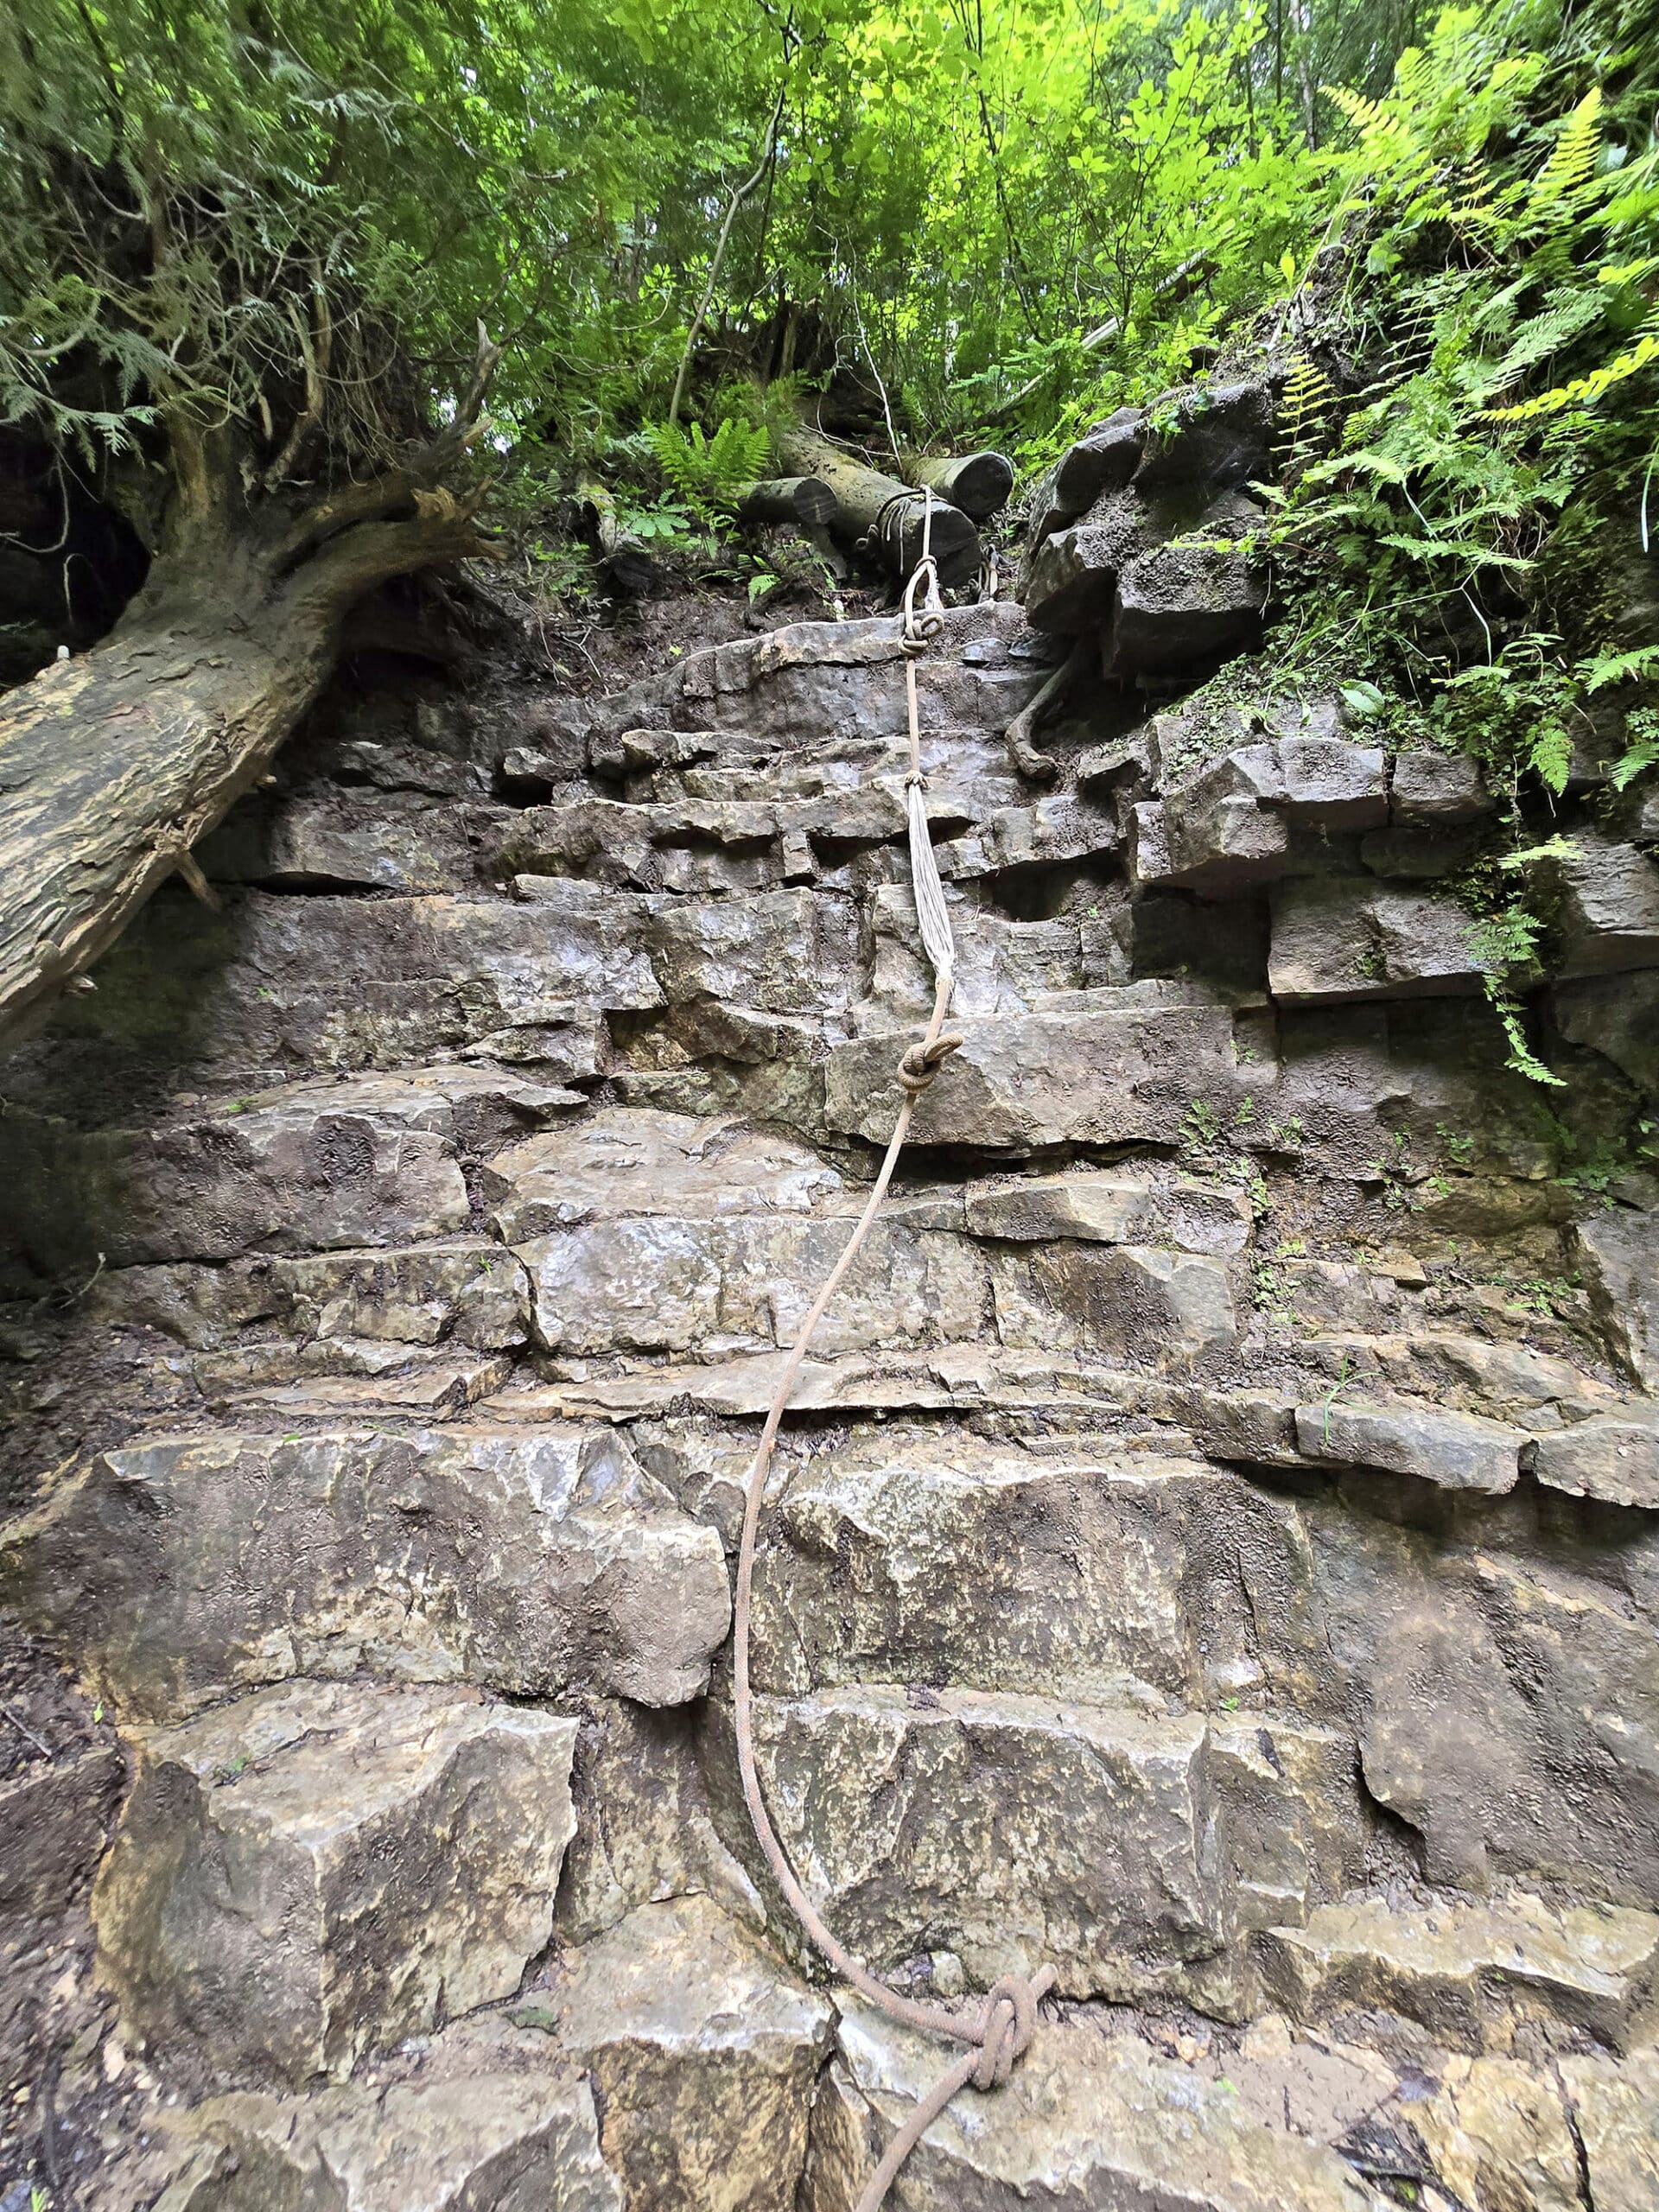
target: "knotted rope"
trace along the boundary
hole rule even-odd
[[[922,553],[905,587],[902,618],[909,736],[906,812],[913,888],[922,939],[937,980],[932,1013],[924,1038],[904,1052],[897,1070],[903,1098],[878,1176],[851,1236],[802,1325],[772,1400],[748,1475],[738,1561],[734,1613],[734,1713],[738,1757],[745,1799],[756,1837],[773,1878],[806,1936],[841,1977],[896,2024],[942,2036],[968,2046],[926,2094],[891,2141],[856,2209],[880,2212],[890,2186],[916,2144],[963,2086],[988,2091],[1002,2086],[1034,2036],[1039,2001],[1053,1984],[1053,1970],[1045,1964],[1033,1977],[1009,1976],[998,1982],[979,2008],[959,2012],[905,1998],[870,1973],[843,1948],[803,1888],[773,1828],[760,1780],[754,1749],[750,1663],[753,1579],[760,1513],[778,1433],[814,1334],[868,1237],[890,1185],[917,1103],[963,1039],[944,1030],[954,988],[954,941],[929,834],[921,762],[916,669],[927,642],[943,628],[944,612],[931,547],[931,491],[925,497]]]

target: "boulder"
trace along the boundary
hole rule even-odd
[[[392,1068],[500,1039],[519,1043],[497,1058],[533,1057],[560,1083],[585,1065],[580,1037],[537,1044],[535,1033],[569,1027],[576,997],[585,1000],[586,1072],[592,1073],[593,1036],[602,1007],[645,1009],[660,997],[645,955],[606,931],[601,916],[547,917],[497,897],[427,896],[380,899],[250,893],[226,900],[223,912],[164,896],[149,905],[99,964],[98,994],[76,1000],[63,1021],[78,1036],[109,1035],[165,1071],[212,1070],[218,1084],[269,1083],[289,1071]]]
[[[751,1126],[731,1116],[694,1116],[639,1108],[607,1108],[500,1153],[481,1179],[493,1207],[493,1225],[510,1245],[599,1219],[669,1215],[681,1220],[711,1219],[730,1213],[803,1215],[836,1206],[846,1187],[843,1177],[808,1147],[773,1129]]]
[[[1581,2212],[1578,2152],[1558,2082],[1508,2058],[1458,2056],[1448,2061],[1436,2094],[1413,2108],[1413,2122],[1433,2159],[1438,2177],[1464,2204],[1513,2203],[1532,2212]]]
[[[270,1295],[285,1328],[302,1344],[340,1338],[367,1339],[402,1345],[467,1344],[480,1350],[501,1350],[524,1343],[528,1333],[529,1285],[518,1261],[489,1238],[462,1238],[387,1252],[347,1252],[273,1260],[265,1270]]]
[[[1259,634],[1267,595],[1265,577],[1249,553],[1241,546],[1223,544],[1211,538],[1163,544],[1133,559],[1117,578],[1108,652],[1115,674],[1165,674],[1212,666],[1250,646]],[[1237,528],[1241,517],[1218,516],[1216,529]]]
[[[642,1905],[688,1897],[712,1897],[729,1912],[762,1925],[765,1915],[750,1879],[721,1840],[714,1824],[698,1757],[698,1726],[696,1708],[650,1709],[625,1700],[588,1700],[582,1711],[572,1784],[577,1817],[559,1889],[556,1927],[561,1942],[579,1944],[607,1930]]]
[[[1074,1704],[1060,1695],[864,1684],[756,1702],[756,1745],[774,1818],[793,1864],[850,1949],[880,1970],[891,1969],[915,1951],[918,1929],[959,1959],[974,1986],[1050,1961],[1063,1994],[1129,2002],[1177,1993],[1233,2016],[1248,1999],[1247,1932],[1272,1916],[1287,1885],[1307,1901],[1339,1884],[1357,1846],[1357,1807],[1348,1782],[1351,1753],[1344,1738],[1252,1717],[1212,1734],[1202,1715],[1137,1706]]]
[[[1303,1502],[1332,1659],[1351,1684],[1367,1789],[1416,1831],[1427,1880],[1478,1892],[1506,1878],[1534,1887],[1541,1880],[1644,1910],[1659,1907],[1659,1832],[1653,1776],[1659,1770],[1659,1662],[1645,1600],[1511,1551],[1478,1498],[1479,1543],[1365,1512],[1365,1502],[1387,1479],[1369,1474],[1348,1480],[1357,1512],[1341,1499]],[[1382,1512],[1415,1515],[1422,1503],[1390,1498],[1384,1490]]]
[[[1618,2065],[1598,2056],[1568,2056],[1559,2062],[1559,2075],[1571,2107],[1577,2145],[1580,2145],[1591,2200],[1596,2212],[1646,2212],[1659,2191],[1659,2057],[1650,2050]]]
[[[545,2024],[561,2053],[580,2064],[594,2086],[604,2158],[620,2178],[626,2212],[696,2207],[699,2212],[794,2212],[815,2085],[830,2043],[833,2013],[825,1997],[800,1985],[706,1898],[646,1905],[563,1960],[552,1990],[535,1995],[518,2017]]]
[[[1395,756],[1389,786],[1389,814],[1393,821],[1407,828],[1443,830],[1476,820],[1491,810],[1493,804],[1479,764],[1469,755],[1408,750]]]
[[[1231,2084],[1166,2059],[1133,2033],[1103,2037],[1093,2025],[1044,2024],[1004,2088],[986,2095],[964,2090],[925,2135],[892,2190],[893,2212],[995,2212],[1017,2202],[1058,2212],[1094,2212],[1094,2207],[1180,2207],[1180,2212],[1375,2212],[1382,2202],[1336,2152],[1253,2118]],[[890,2139],[938,2078],[944,2062],[938,2040],[890,2024],[861,1998],[842,1999],[839,2060],[829,2070],[816,2111],[801,2212],[852,2212]]]
[[[1513,1489],[1519,1476],[1519,1452],[1527,1440],[1524,1432],[1478,1416],[1430,1411],[1405,1405],[1362,1407],[1334,1400],[1296,1408],[1297,1447],[1309,1458],[1417,1478],[1443,1488],[1501,1495]]]
[[[1659,1098],[1659,970],[1649,969],[1578,979],[1556,984],[1549,992],[1547,1002],[1555,1027],[1568,1042],[1590,1048],[1618,1069],[1642,1094]]]
[[[728,1585],[719,1538],[688,1517],[609,1431],[555,1423],[535,1433],[481,1427],[398,1433],[364,1425],[289,1437],[240,1432],[149,1438],[95,1457],[0,1537],[0,1590],[24,1618],[60,1634],[71,1625],[86,1669],[124,1720],[168,1721],[239,1690],[303,1674],[346,1676],[365,1663],[408,1680],[470,1680],[518,1697],[546,1696],[575,1685],[664,1705],[699,1695],[729,1624]]]
[[[1212,1005],[1184,1003],[1173,988],[1153,985],[1106,996],[1109,1002],[1094,1009],[964,1024],[965,1041],[917,1105],[912,1131],[918,1144],[965,1144],[995,1151],[1022,1152],[1059,1142],[1174,1144],[1193,1098],[1230,1100],[1236,1089],[1229,1013]],[[885,1142],[899,1103],[894,1039],[871,1039],[832,1047],[826,1067],[826,1119],[830,1128]]]
[[[1293,1507],[1204,1462],[1081,1444],[1042,1459],[922,1432],[887,1444],[804,1457],[768,1518],[754,1588],[754,1675],[760,1688],[787,1694],[863,1682],[930,1684],[1100,1701],[1153,1693],[1196,1707],[1294,1689],[1300,1709],[1318,1713],[1329,1700],[1306,1544]]]
[[[211,882],[254,885],[287,891],[396,892],[402,894],[445,893],[473,881],[476,873],[476,849],[505,810],[484,804],[433,804],[425,794],[326,788],[273,804],[262,793],[236,807],[217,831],[196,846],[197,861]]]
[[[1352,832],[1381,827],[1389,817],[1382,751],[1352,744],[1334,734],[1289,734],[1281,738],[1277,749],[1284,782],[1284,804],[1291,818],[1327,832]]]
[[[1195,384],[1169,406],[1160,407],[1158,425],[1152,429],[1133,481],[1139,490],[1154,490],[1174,485],[1199,483],[1213,490],[1230,489],[1256,481],[1268,475],[1275,407],[1271,388],[1265,381],[1245,378]]]
[[[1166,794],[1164,805],[1169,880],[1212,895],[1229,896],[1252,885],[1277,879],[1290,865],[1290,835],[1283,808],[1286,785],[1278,748],[1266,743],[1236,747],[1185,785]]]
[[[1071,1241],[1036,1247],[1029,1255],[994,1255],[990,1272],[1000,1338],[1006,1344],[1084,1351],[1098,1358],[1125,1359],[1166,1368],[1187,1364],[1229,1348],[1237,1335],[1237,1315],[1225,1268],[1215,1259],[1128,1245],[1112,1248]]]
[[[345,2079],[361,2056],[512,1993],[549,1936],[561,1863],[575,1825],[569,1789],[576,1723],[530,1709],[483,1702],[465,1692],[296,1681],[134,1741],[135,1779],[94,1895],[100,1972],[116,1994],[127,2035],[223,2082],[302,2084],[319,2073]]]
[[[1001,1185],[969,1186],[965,1197],[965,1222],[969,1233],[983,1238],[1027,1243],[1066,1238],[1110,1243],[1133,1243],[1150,1230],[1154,1218],[1153,1192],[1147,1183],[1099,1171],[1078,1174],[1036,1178]]]
[[[1052,496],[1057,507],[1075,514],[1089,509],[1103,493],[1121,487],[1132,476],[1141,459],[1146,439],[1144,410],[1121,408],[1077,440],[1055,465],[1052,475]]]
[[[329,1090],[232,1102],[214,1113],[191,1113],[150,1133],[118,1128],[81,1131],[54,1119],[9,1111],[1,1137],[16,1243],[42,1273],[54,1273],[95,1250],[114,1268],[181,1261],[222,1262],[253,1250],[289,1252],[413,1242],[450,1236],[469,1226],[466,1183],[453,1146],[437,1133],[385,1115],[347,1084]]]
[[[624,2212],[621,2190],[601,2158],[593,2097],[588,2084],[566,2071],[504,2063],[504,2055],[486,2050],[470,2067],[428,2066],[405,2082],[326,2089],[301,2099],[242,2092],[213,2099],[186,2116],[180,2131],[199,2147],[187,2171],[162,2202],[168,2212],[473,2212],[533,2206],[540,2212]]]

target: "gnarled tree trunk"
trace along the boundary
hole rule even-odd
[[[397,575],[483,550],[473,519],[478,499],[457,499],[439,480],[464,454],[482,383],[467,410],[444,436],[386,474],[295,508],[285,500],[251,499],[232,435],[174,429],[175,498],[149,581],[106,639],[80,658],[58,663],[0,698],[0,1048],[14,1044],[43,1020],[60,988],[98,959],[156,887],[260,775],[328,677],[346,613],[369,590]]]

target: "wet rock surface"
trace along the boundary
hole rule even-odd
[[[1271,451],[1271,388],[1218,378],[1159,419],[1124,410],[1065,456],[1031,517],[1026,601],[955,608],[918,666],[928,810],[959,954],[955,1052],[923,1099],[887,1210],[803,1372],[762,1525],[753,1647],[763,1781],[800,1874],[852,1947],[915,1993],[971,2004],[1002,1973],[1052,1965],[1058,1996],[1005,2090],[962,2095],[905,2170],[895,2205],[1359,2212],[1411,2190],[1440,2212],[1652,2212],[1659,1902],[1659,1278],[1655,1272],[1652,866],[1639,802],[1567,823],[1535,1013],[1574,1082],[1571,1154],[1513,1069],[1457,886],[1490,836],[1495,802],[1469,760],[1377,744],[1340,695],[1292,696],[1270,670],[1218,722],[1192,685],[1256,632],[1253,481]],[[0,1071],[8,1498],[0,1590],[32,1670],[0,1683],[0,2032],[57,2068],[0,2117],[0,2172],[76,2152],[88,2212],[850,2210],[887,2137],[947,2056],[828,1984],[799,1942],[747,1833],[732,1747],[729,1580],[746,1467],[789,1345],[861,1206],[931,995],[904,856],[905,702],[898,624],[881,617],[743,636],[591,699],[517,676],[467,702],[433,682],[341,709],[203,852],[222,910],[165,889],[49,1031]],[[1083,676],[1021,766],[1004,734],[1074,641]]]

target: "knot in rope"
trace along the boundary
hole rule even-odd
[[[984,2093],[1001,2088],[1009,2079],[1014,2065],[1030,2046],[1037,2028],[1039,1993],[1033,1980],[1020,1975],[1007,1975],[998,1981],[988,1993],[980,2026],[978,2057],[971,2079],[974,2087]]]
[[[940,589],[938,567],[930,550],[933,495],[930,487],[923,486],[924,512],[922,543],[919,556],[906,579],[902,602],[901,651],[912,661],[923,654],[926,642],[942,631],[946,614]],[[890,500],[883,512],[884,518],[890,510],[902,521],[902,508],[897,500]],[[922,594],[919,611],[917,604],[918,589]]]
[[[943,1034],[930,1043],[918,1043],[909,1046],[898,1065],[898,1082],[909,1097],[917,1098],[931,1085],[944,1060],[964,1044],[964,1038],[957,1034]]]

